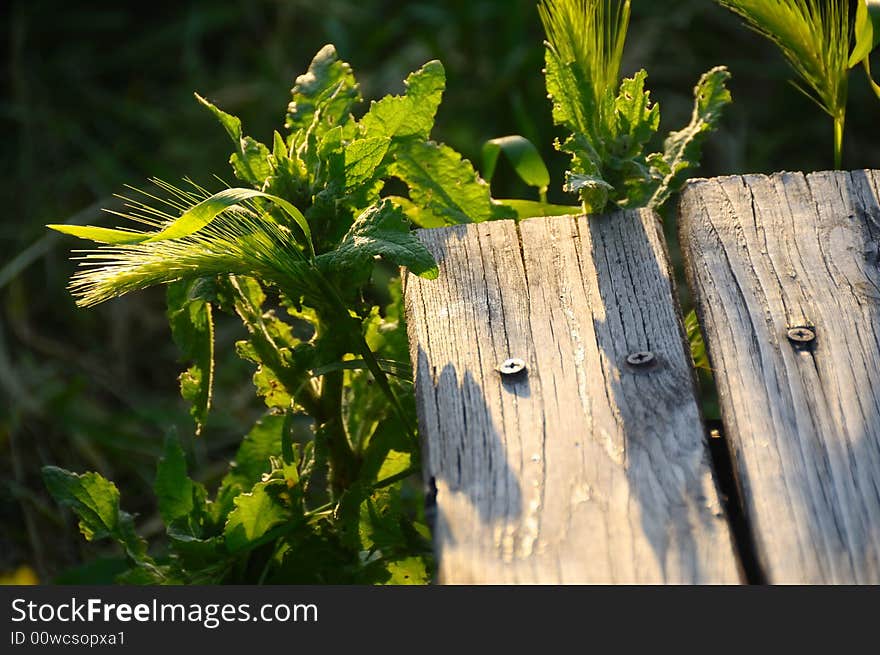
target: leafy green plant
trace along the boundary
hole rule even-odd
[[[862,62],[871,79],[869,56],[880,40],[880,4],[873,0],[858,0],[856,16],[853,22],[850,0],[716,0],[722,5],[743,17],[749,26],[772,41],[779,47],[799,78],[795,86],[820,107],[832,118],[834,127],[834,167],[841,168],[848,93],[849,70]],[[871,80],[873,88],[880,98],[880,88]]]
[[[192,364],[180,377],[182,395],[189,401],[197,432],[203,430],[212,400],[214,319],[217,311],[238,316],[248,335],[236,345],[239,356],[255,365],[253,382],[268,411],[242,442],[231,468],[214,494],[189,477],[185,453],[178,438],[169,437],[156,474],[155,491],[166,529],[167,549],[156,549],[135,533],[133,517],[121,510],[117,487],[95,473],[77,474],[50,466],[43,477],[55,498],[75,511],[86,539],[112,538],[123,548],[131,567],[119,579],[130,582],[425,582],[430,576],[429,533],[407,480],[419,468],[411,380],[398,281],[376,295],[372,278],[378,259],[431,279],[438,273],[434,259],[410,231],[410,225],[435,226],[513,216],[513,211],[491,200],[488,186],[456,151],[429,138],[445,85],[443,65],[433,60],[407,78],[405,94],[374,102],[359,120],[351,114],[361,97],[352,70],[329,45],[317,53],[307,73],[297,78],[285,119],[285,135],[275,132],[271,147],[243,134],[240,120],[198,97],[224,128],[234,147],[230,162],[236,179],[249,186],[211,192],[189,181],[183,189],[154,179],[156,189],[128,199],[124,216],[147,229],[52,225],[56,230],[101,244],[84,255],[70,287],[82,307],[153,285],[168,284],[168,315],[175,340]],[[403,183],[409,195],[382,195],[385,182],[393,177]]]
[[[695,89],[695,105],[690,125],[666,137],[663,152],[645,153],[646,147],[659,129],[660,106],[652,102],[645,86],[647,73],[643,70],[620,82],[620,69],[630,17],[630,0],[544,0],[539,8],[547,37],[546,58],[546,86],[553,105],[553,121],[569,130],[570,135],[555,147],[571,156],[571,167],[567,174],[566,191],[577,193],[586,213],[603,212],[609,203],[619,207],[660,207],[685,180],[687,171],[698,164],[702,142],[708,132],[714,129],[724,106],[732,100],[725,85],[730,75],[724,67],[714,68],[702,76]]]
[[[405,94],[374,101],[359,119],[352,114],[362,97],[351,69],[330,45],[322,49],[294,85],[283,128],[268,146],[245,134],[239,120],[198,95],[197,100],[216,118],[232,142],[231,168],[240,185],[213,192],[188,180],[181,188],[153,178],[154,188],[124,199],[129,227],[51,225],[54,230],[100,244],[80,255],[81,266],[69,285],[80,306],[87,307],[158,284],[167,285],[168,318],[174,338],[190,365],[180,376],[180,393],[189,402],[196,435],[205,432],[213,397],[215,320],[219,313],[238,317],[248,336],[236,344],[237,355],[254,365],[253,384],[267,411],[244,438],[228,472],[214,492],[190,476],[186,452],[177,436],[168,436],[153,485],[166,531],[165,545],[150,544],[136,532],[134,517],[122,510],[119,489],[100,475],[46,467],[43,476],[52,496],[75,512],[87,540],[112,539],[121,547],[129,564],[120,581],[155,583],[270,582],[425,582],[430,575],[429,533],[408,480],[419,469],[412,384],[398,278],[377,284],[377,260],[431,279],[438,273],[435,261],[409,229],[488,220],[603,210],[609,201],[620,207],[660,206],[683,181],[686,169],[696,165],[701,141],[729,101],[724,68],[708,72],[698,85],[692,124],[667,138],[664,153],[643,153],[659,126],[659,107],[650,102],[643,71],[617,85],[630,2],[545,2],[541,8],[548,34],[547,79],[556,121],[573,132],[560,148],[573,156],[566,188],[579,194],[583,207],[548,205],[549,173],[535,146],[519,136],[491,140],[483,149],[483,172],[490,181],[501,154],[537,193],[538,200],[492,199],[487,182],[454,150],[429,138],[446,83],[443,65],[433,60],[407,78]]]

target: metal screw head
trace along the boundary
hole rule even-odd
[[[640,351],[629,354],[626,359],[627,363],[632,366],[639,367],[643,367],[652,364],[655,360],[654,354],[650,351]]]
[[[807,344],[813,342],[816,338],[816,333],[814,328],[807,326],[799,326],[788,329],[787,334],[789,341],[795,344]]]
[[[526,369],[526,364],[524,360],[519,358],[510,358],[506,360],[498,367],[498,371],[505,376],[512,376],[520,373]]]

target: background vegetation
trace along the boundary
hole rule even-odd
[[[242,118],[248,133],[268,143],[294,80],[320,46],[330,41],[356,69],[366,99],[402,91],[400,80],[431,58],[440,58],[447,68],[447,90],[433,134],[477,162],[484,140],[516,132],[536,142],[552,170],[551,202],[571,202],[560,190],[567,159],[551,147],[555,135],[542,76],[542,32],[534,0],[422,0],[403,3],[389,0],[200,0],[163,4],[15,0],[3,11],[5,65],[0,72],[0,116],[7,136],[0,157],[0,200],[7,209],[0,235],[0,576],[31,570],[43,582],[110,579],[113,560],[99,560],[104,570],[74,568],[97,558],[107,546],[82,541],[73,518],[47,497],[39,467],[52,463],[75,471],[96,470],[117,482],[145,534],[162,531],[150,486],[169,424],[187,436],[192,428],[175,380],[181,368],[165,317],[164,293],[158,289],[132,295],[91,310],[77,310],[65,287],[75,265],[68,260],[70,243],[46,232],[45,223],[103,221],[98,208],[114,206],[113,194],[152,175],[174,181],[187,174],[206,182],[215,172],[227,177],[228,144],[212,119],[192,98],[196,90]],[[663,105],[662,133],[687,122],[693,83],[706,68],[723,63],[731,69],[734,104],[727,110],[720,130],[707,141],[700,175],[823,169],[831,167],[832,135],[825,115],[787,82],[792,73],[772,44],[742,27],[737,18],[709,0],[636,1],[622,73],[647,68],[653,97]],[[218,380],[216,406],[203,436],[193,446],[198,461],[194,476],[210,486],[221,476],[240,437],[261,411],[252,391],[250,368],[231,353],[240,328],[231,322],[218,326]],[[876,101],[861,74],[853,76],[843,168],[880,167]],[[493,183],[496,197],[532,196],[502,163]]]

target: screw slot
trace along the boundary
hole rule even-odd
[[[526,364],[524,360],[519,358],[509,358],[502,363],[498,368],[498,371],[505,376],[511,376],[516,375],[522,372],[526,369]]]
[[[800,345],[812,343],[816,338],[816,333],[814,328],[807,326],[799,326],[788,329],[787,333],[787,337],[792,344]]]
[[[640,351],[632,353],[627,356],[626,361],[630,366],[639,367],[645,367],[655,362],[655,355],[650,351]]]

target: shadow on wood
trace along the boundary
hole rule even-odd
[[[422,231],[420,237],[440,263],[441,276],[434,282],[408,276],[405,293],[426,474],[436,485],[437,520],[434,533],[441,582],[490,583],[678,583],[739,582],[737,563],[709,465],[690,362],[671,281],[662,234],[654,214],[646,211],[591,217],[564,217],[498,222]],[[509,357],[523,358],[527,367],[518,380],[502,376],[497,369]],[[629,355],[650,351],[645,363]]]

